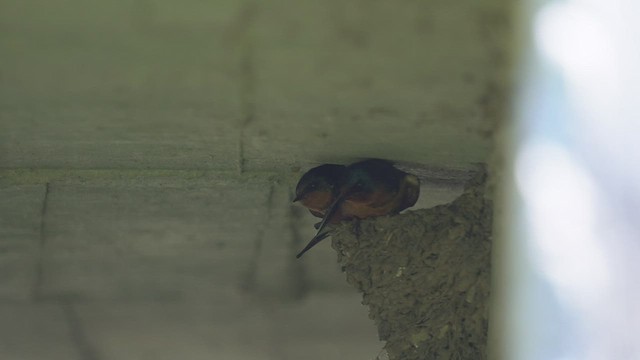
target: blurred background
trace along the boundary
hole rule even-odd
[[[291,203],[294,185],[303,171],[324,162],[348,163],[368,156],[405,162],[425,175],[419,209],[448,202],[461,193],[461,175],[481,163],[490,163],[499,202],[494,267],[495,310],[491,327],[494,356],[504,359],[639,359],[638,229],[638,89],[638,5],[632,0],[525,1],[515,4],[503,0],[453,1],[290,0],[258,1],[71,0],[33,1],[2,0],[0,4],[0,350],[2,359],[178,359],[375,359],[383,346],[357,292],[346,284],[327,241],[298,261],[294,256],[313,233],[314,218]]]
[[[640,273],[640,230],[637,219],[640,212],[640,151],[637,138],[639,132],[640,60],[640,3],[632,0],[599,1],[595,0],[523,1],[514,14],[519,21],[516,44],[521,48],[515,68],[515,83],[512,110],[514,122],[510,122],[504,140],[507,158],[499,192],[504,211],[496,227],[498,240],[494,252],[493,345],[502,359],[640,359],[640,283],[636,275]]]

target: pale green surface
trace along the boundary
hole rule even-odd
[[[267,3],[190,1],[181,3],[147,0],[107,2],[61,1],[31,3],[7,2],[1,11],[2,85],[0,89],[0,167],[206,169],[278,169],[325,160],[346,161],[360,157],[381,157],[434,165],[464,165],[485,160],[490,147],[488,133],[493,123],[486,99],[493,95],[501,59],[496,56],[496,32],[501,29],[500,17],[483,3],[457,4],[430,2],[377,3],[333,0],[325,2],[280,0]]]
[[[44,194],[44,185],[21,185],[1,188],[0,190],[0,300],[19,301],[28,301],[32,298],[33,285],[35,280],[36,266],[38,260],[42,201]]]
[[[2,340],[0,344],[0,353],[3,359],[22,359],[29,360],[33,359],[62,360],[84,360],[73,345],[69,331],[69,324],[62,308],[56,304],[4,303],[0,307],[0,317],[2,321],[0,328],[0,336]]]
[[[32,2],[31,8],[21,2],[5,4],[0,12],[0,35],[2,82],[0,89],[0,167],[98,168],[234,168],[237,158],[239,123],[242,117],[238,78],[240,71],[235,42],[225,33],[238,7],[212,2],[209,8],[193,10],[193,14],[216,14],[192,21],[188,13],[175,12],[174,9],[188,9],[189,2],[182,6],[150,1],[89,2],[81,1]],[[201,3],[191,1],[192,7]]]
[[[266,153],[285,163],[305,163],[311,159],[326,160],[349,160],[360,157],[381,157],[434,165],[463,165],[484,160],[488,153],[489,139],[483,135],[492,125],[491,119],[484,118],[482,100],[490,90],[488,81],[494,74],[491,63],[493,50],[486,42],[482,18],[486,15],[479,2],[464,6],[430,2],[383,2],[330,0],[324,2],[279,0],[260,7],[257,23],[254,28],[256,120],[247,127],[251,137],[246,153],[249,164],[259,167],[272,168]]]

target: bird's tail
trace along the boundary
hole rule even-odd
[[[330,233],[327,229],[327,231],[320,233],[313,237],[311,241],[296,255],[296,258],[300,258],[303,254],[319,243],[321,241],[330,235]]]
[[[339,209],[343,201],[348,197],[352,190],[350,188],[341,193],[326,211],[324,216],[322,220],[319,224],[314,225],[318,230],[316,234],[300,253],[297,254],[296,258],[300,258],[303,254],[313,247],[321,241],[330,235],[330,231],[327,227],[331,222]]]

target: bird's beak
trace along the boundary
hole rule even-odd
[[[301,200],[301,196],[299,196],[297,195],[293,200],[292,202],[294,203],[300,200]]]

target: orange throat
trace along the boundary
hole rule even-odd
[[[316,191],[308,194],[301,200],[302,205],[306,207],[311,210],[322,213],[327,210],[334,200],[333,195],[329,192],[324,192]]]

